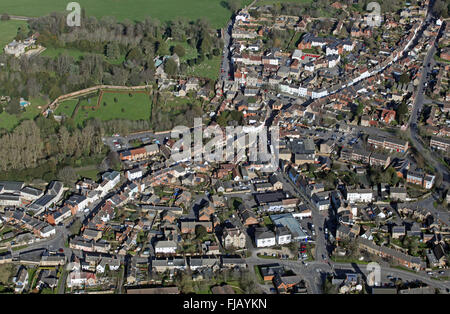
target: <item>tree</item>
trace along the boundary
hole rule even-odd
[[[105,52],[106,57],[110,58],[111,59],[116,59],[118,58],[120,54],[120,50],[118,45],[117,42],[111,42],[106,45]]]
[[[160,56],[164,56],[169,54],[169,50],[165,41],[163,40],[162,40],[158,42],[157,41],[156,54]]]
[[[164,70],[169,76],[173,76],[177,73],[178,67],[176,63],[173,59],[174,58],[168,58],[165,63],[164,66]]]
[[[59,171],[57,176],[59,180],[63,182],[67,185],[73,185],[74,182],[78,179],[78,175],[72,167],[68,166],[63,168]]]
[[[185,56],[185,51],[184,47],[180,45],[177,45],[173,47],[173,53],[177,54],[180,58],[184,56]]]
[[[400,103],[397,109],[397,118],[399,123],[401,124],[405,121],[406,115],[408,112],[408,107],[405,101],[401,102],[403,103]]]
[[[10,102],[6,105],[5,110],[8,113],[12,115],[16,115],[20,113],[21,109],[19,101],[19,99],[14,97],[15,98],[12,98]]]
[[[241,1],[239,0],[228,0],[227,5],[230,11],[232,11],[232,13],[235,13],[240,9],[241,5]]]
[[[206,237],[207,235],[207,231],[205,227],[201,225],[197,225],[195,228],[195,230],[196,238],[200,240]]]

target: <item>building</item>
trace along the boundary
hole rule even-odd
[[[225,228],[222,235],[222,241],[223,245],[226,249],[233,248],[239,248],[237,249],[245,248],[246,244],[246,237],[244,233],[238,228]]]
[[[347,190],[346,191],[346,200],[350,202],[351,203],[359,202],[366,203],[372,202],[374,198],[374,194],[372,189],[349,189]]]
[[[177,244],[175,241],[165,240],[164,241],[160,241],[156,242],[154,246],[155,252],[157,254],[175,254],[177,249]]]
[[[430,140],[430,146],[432,149],[441,150],[448,152],[450,151],[450,140],[446,138],[434,137],[433,136]]]
[[[270,247],[276,245],[276,238],[275,234],[271,231],[262,229],[263,228],[259,228],[259,230],[255,230],[255,242],[257,247],[259,248],[266,247]]]
[[[289,244],[291,241],[291,234],[288,228],[284,226],[282,226],[276,228],[276,243],[279,245]]]

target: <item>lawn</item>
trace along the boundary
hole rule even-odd
[[[8,284],[9,278],[10,278],[15,275],[15,268],[13,264],[9,263],[5,264],[1,264],[0,267],[0,283],[6,284],[7,282]]]
[[[76,0],[85,11],[87,16],[95,16],[98,18],[105,16],[114,16],[121,21],[126,19],[133,20],[143,20],[149,16],[165,21],[171,20],[177,17],[184,17],[189,20],[196,20],[204,17],[208,19],[214,27],[223,27],[231,15],[230,11],[222,5],[223,0],[117,0]],[[12,15],[35,16],[41,16],[46,15],[52,12],[61,12],[66,11],[66,7],[69,1],[63,0],[40,0],[38,5],[36,5],[36,0],[2,0],[0,13],[7,13]],[[245,0],[245,3],[249,2]]]
[[[72,99],[68,100],[61,102],[56,110],[54,111],[54,115],[58,116],[63,115],[67,117],[71,117],[75,108],[77,103],[78,103],[78,99]]]
[[[24,21],[11,20],[7,21],[0,21],[0,44],[1,50],[0,54],[4,53],[3,52],[3,48],[6,46],[5,45],[11,42],[17,34],[17,31],[20,26],[26,26],[28,22]]]
[[[39,107],[45,105],[45,101],[38,97],[29,99],[31,104],[25,108],[23,110],[20,114],[16,115],[12,115],[4,111],[0,114],[0,129],[5,129],[10,131],[19,124],[22,120],[33,119],[39,115],[41,111]]]
[[[214,56],[210,59],[206,58],[205,59],[201,64],[195,65],[187,69],[187,72],[186,70],[188,76],[195,76],[200,77],[209,78],[214,80],[218,78],[220,69],[221,61],[221,56]]]
[[[86,167],[78,169],[75,169],[76,173],[82,177],[87,178],[89,178],[95,181],[97,181],[98,177],[97,177],[99,172],[96,168],[95,166],[91,167]]]
[[[59,56],[64,54],[70,56],[72,56],[75,60],[79,60],[87,54],[94,54],[92,53],[72,48],[59,48],[47,47],[41,54],[41,56],[55,58]],[[116,59],[111,59],[102,54],[97,54],[100,55],[107,62],[110,64],[114,65],[118,65],[122,64],[125,60],[125,55],[121,55]]]
[[[150,118],[151,106],[151,102],[149,96],[144,93],[133,93],[131,98],[128,93],[104,92],[100,102],[99,108],[96,108],[99,95],[93,95],[80,101],[78,110],[74,117],[75,124],[82,126],[85,121],[93,118],[97,118],[104,121],[116,119],[135,120],[142,120]],[[55,111],[55,115],[66,115],[67,117],[71,117],[76,107],[78,100],[75,99],[62,102]]]
[[[75,59],[79,59],[86,53],[84,52],[76,49],[56,48],[49,47],[44,50],[41,54],[41,56],[51,57],[54,58],[60,56],[58,55],[66,54],[66,55],[74,57]]]

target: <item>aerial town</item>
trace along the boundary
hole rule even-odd
[[[186,59],[173,52],[153,56],[154,82],[141,93],[128,90],[113,99],[108,97],[123,83],[81,85],[76,92],[65,86],[40,106],[39,118],[52,123],[36,122],[38,130],[30,133],[25,127],[16,132],[29,136],[53,128],[59,132],[55,137],[56,149],[68,150],[74,134],[86,141],[89,152],[107,153],[107,162],[96,175],[56,176],[45,173],[32,180],[14,176],[16,162],[23,162],[33,169],[39,164],[19,154],[39,155],[30,148],[0,154],[0,158],[9,160],[0,182],[0,292],[20,294],[430,294],[450,294],[450,31],[448,13],[438,14],[436,7],[440,0],[408,1],[374,19],[369,12],[354,9],[356,1],[330,1],[327,6],[342,15],[316,17],[312,14],[293,14],[288,5],[279,7],[268,1],[243,2],[223,28],[212,34],[221,45],[199,65],[188,65],[187,71],[217,58],[220,67],[216,81],[200,75],[173,75],[169,65],[180,68]],[[74,130],[97,108],[103,115],[121,100],[136,101],[149,90],[154,105],[163,106],[162,97],[177,104],[190,102],[192,108],[178,116],[176,124],[186,123],[199,105],[204,130],[209,126],[221,129],[240,126],[278,131],[279,141],[266,143],[266,149],[278,157],[273,171],[264,171],[265,161],[249,161],[250,143],[241,146],[243,134],[227,138],[247,155],[242,159],[209,161],[189,158],[200,152],[193,146],[184,160],[174,158],[178,140],[164,124],[123,132],[119,127],[84,124],[85,131]],[[47,53],[48,34],[35,32],[5,45],[1,67]],[[20,106],[28,114],[38,100],[22,92]],[[177,113],[178,107],[168,112],[158,106],[160,113],[151,112],[152,118]],[[81,94],[97,92],[97,107]],[[59,126],[71,117],[72,128],[67,123],[67,142]],[[0,97],[7,111],[13,94]],[[65,157],[48,156],[45,162],[61,162]],[[39,149],[51,152],[51,142],[46,142]],[[66,112],[71,102],[76,106],[72,114]],[[15,130],[9,135],[12,142],[17,141]],[[2,145],[9,145],[2,135]],[[128,108],[120,113],[131,114]]]

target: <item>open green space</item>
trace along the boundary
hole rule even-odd
[[[3,52],[4,47],[14,39],[17,34],[17,31],[19,27],[27,27],[27,22],[25,21],[11,20],[7,21],[0,21],[0,46],[1,50],[0,54],[4,53]],[[0,6],[1,7],[3,6],[3,2]]]
[[[48,47],[42,52],[41,56],[51,57],[54,58],[64,54],[74,57],[75,59],[79,59],[86,53],[84,52],[76,49],[58,48]]]
[[[221,61],[221,57],[219,56],[213,56],[211,59],[205,58],[205,60],[201,63],[188,68],[187,72],[186,70],[188,76],[193,76],[206,78],[213,79],[217,79],[219,75]]]
[[[94,166],[90,166],[92,167],[85,167],[77,169],[75,169],[76,173],[82,177],[85,178],[89,178],[95,181],[97,181],[99,172],[97,168]]]
[[[106,16],[113,16],[121,21],[126,19],[133,20],[143,20],[147,17],[159,18],[162,21],[172,20],[176,17],[184,17],[189,20],[196,20],[203,17],[209,20],[214,27],[223,27],[226,23],[232,13],[222,4],[223,0],[116,0],[76,0],[85,11],[87,16],[94,16],[98,18]],[[66,8],[69,1],[63,0],[40,0],[38,6],[35,0],[1,0],[0,13],[7,13],[12,15],[33,16],[41,16],[46,15],[52,12],[67,12]],[[242,3],[250,2],[246,0]]]
[[[135,120],[144,120],[150,118],[151,108],[151,100],[147,93],[138,92],[104,92],[100,101],[99,107],[97,107],[98,99],[99,95],[95,94],[83,97],[77,107],[78,99],[67,100],[60,103],[54,114],[57,115],[64,115],[67,117],[73,117],[75,124],[81,126],[83,125],[84,121],[95,118],[105,121],[116,119]]]
[[[4,111],[0,114],[0,129],[5,129],[10,131],[16,127],[20,122],[24,120],[33,119],[39,115],[41,111],[39,107],[46,104],[45,100],[44,100],[39,97],[29,99],[30,105],[22,109],[20,113],[16,115],[10,114]]]

